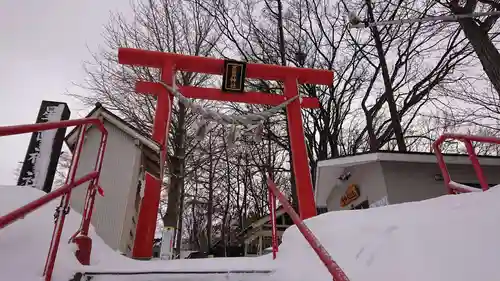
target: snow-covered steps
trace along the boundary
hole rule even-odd
[[[85,281],[97,277],[103,279],[115,279],[119,280],[134,278],[134,280],[142,279],[157,280],[163,279],[164,280],[172,280],[180,278],[184,280],[189,279],[198,280],[207,278],[211,280],[225,280],[237,278],[239,280],[262,280],[266,279],[272,275],[275,272],[271,270],[231,270],[209,270],[201,271],[203,270],[188,271],[184,270],[162,271],[134,271],[114,272],[110,271],[88,272],[80,272],[76,273],[74,279],[71,281]]]

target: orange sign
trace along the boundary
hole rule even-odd
[[[358,186],[354,184],[351,184],[347,189],[343,196],[341,198],[340,203],[341,207],[344,207],[355,200],[360,197],[360,192]]]

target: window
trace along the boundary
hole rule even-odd
[[[135,208],[137,212],[139,209],[140,201],[141,199],[140,194],[141,186],[141,182],[139,182],[137,186],[135,201]]]
[[[264,238],[263,236],[262,243],[262,250],[267,249],[267,248],[272,247],[272,237],[270,236],[265,236]]]
[[[256,255],[257,253],[257,251],[258,247],[256,242],[251,242],[253,243],[248,244],[247,249],[247,254]],[[258,240],[257,238],[256,240]]]
[[[160,251],[157,249],[153,249],[153,258],[159,258],[160,254]]]
[[[283,216],[284,217],[284,221],[285,225],[292,225],[294,224],[293,221],[289,215],[285,213]]]
[[[366,200],[364,201],[359,204],[355,206],[353,206],[352,205],[351,210],[362,209],[367,209],[369,208],[369,204],[368,200]]]
[[[328,210],[326,206],[324,207],[317,207],[317,213],[318,215],[321,214],[328,212]]]

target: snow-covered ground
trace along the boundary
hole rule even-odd
[[[415,280],[438,281],[463,281],[467,280],[500,281],[500,268],[497,264],[500,260],[500,187],[487,192],[447,196],[425,201],[362,210],[327,213],[306,222],[352,281],[411,281]],[[67,244],[67,239],[79,227],[80,217],[76,212],[71,212],[64,228],[63,239],[58,255],[54,277],[55,281],[66,281],[77,271],[114,271],[129,272],[133,271],[200,270],[273,270],[274,274],[245,276],[236,274],[227,276],[163,276],[159,275],[141,276],[101,277],[92,280],[226,280],[230,281],[281,280],[293,281],[316,280],[333,280],[297,229],[293,227],[286,231],[276,260],[272,260],[270,255],[256,258],[223,258],[192,260],[160,261],[135,261],[119,255],[110,249],[92,231],[93,245],[92,265],[84,268],[74,258],[74,246]],[[53,226],[53,213],[58,201],[49,205],[0,231],[0,280],[40,280]],[[40,191],[27,187],[0,187],[0,216],[44,194]]]

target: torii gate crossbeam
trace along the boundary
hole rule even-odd
[[[180,86],[179,90],[185,97],[192,98],[276,106],[298,95],[298,84],[314,84],[331,86],[333,82],[333,71],[320,70],[251,63],[247,63],[245,77],[255,79],[284,81],[284,95],[255,92],[233,93],[224,92],[218,89],[187,86]],[[293,165],[296,179],[298,202],[300,215],[303,220],[316,215],[316,211],[308,158],[304,137],[301,108],[319,108],[319,102],[317,98],[304,97],[301,102],[298,98],[288,104],[286,108]],[[157,68],[161,69],[161,80],[168,85],[173,85],[175,72],[178,71],[222,75],[224,68],[224,60],[212,58],[191,56],[153,51],[124,48],[120,48],[118,53],[119,63],[127,65]],[[133,258],[150,258],[152,254],[152,249],[161,190],[161,180],[147,174],[143,199],[141,203],[133,252]],[[157,104],[154,121],[152,138],[161,145],[164,154],[166,150],[165,130],[169,130],[171,109],[173,97],[161,84],[152,82],[138,81],[136,85],[136,92],[157,95]],[[162,155],[162,159],[166,159],[166,155]]]

